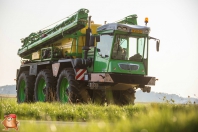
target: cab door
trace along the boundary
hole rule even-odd
[[[100,37],[100,42],[97,42],[97,47],[95,53],[94,71],[95,72],[107,72],[110,58],[111,51],[113,39],[113,36],[106,34],[102,35]]]

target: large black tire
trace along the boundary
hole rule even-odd
[[[134,102],[136,98],[135,97],[135,93],[136,91],[132,88],[131,88],[127,90],[121,90],[123,91],[119,90],[114,90],[113,93],[114,103],[118,105],[131,105],[129,104],[134,105]]]
[[[75,74],[73,69],[71,68],[66,68],[62,70],[58,78],[56,89],[56,92],[57,100],[63,103],[68,103],[66,102],[74,103],[85,102],[87,103],[89,99],[90,98],[88,93],[87,90],[86,90],[83,82],[78,82],[80,81],[75,80]]]
[[[38,75],[37,76],[35,84],[34,93],[34,97],[35,101],[44,102],[48,102],[55,101],[55,77],[53,77],[52,72],[51,70],[47,69],[40,71]]]
[[[83,81],[78,81],[79,85],[79,89],[80,89],[79,95],[81,99],[81,102],[86,103],[90,103],[91,102],[91,98],[89,93],[88,90],[89,87],[87,86],[88,84]]]
[[[92,96],[93,103],[101,105],[104,105],[106,101],[106,94],[105,90],[93,90],[93,98]]]
[[[29,72],[27,71],[23,71],[19,76],[17,84],[17,101],[18,103],[29,102],[33,102],[33,96],[34,88],[35,76],[29,75]]]

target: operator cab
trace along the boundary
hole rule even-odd
[[[97,29],[99,36],[96,37],[96,42],[97,42],[96,49],[97,49],[95,55],[94,71],[99,72],[104,72],[123,73],[136,74],[143,75],[147,75],[148,61],[148,41],[150,38],[149,36],[150,28],[146,26],[131,25],[125,24],[115,23],[111,23],[102,26]],[[95,40],[91,42],[93,47]]]
[[[102,41],[97,44],[97,47],[98,49],[99,47],[101,56],[105,57],[111,57],[111,59],[120,60],[125,60],[142,61],[142,59],[145,55],[146,58],[146,54],[147,46],[148,33],[150,32],[150,28],[145,26],[130,25],[124,24],[114,23],[110,23],[112,24],[107,24],[98,28],[98,32],[101,32],[102,30],[102,34],[100,36],[100,40]],[[111,54],[110,56],[110,52],[111,50]]]

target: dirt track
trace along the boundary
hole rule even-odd
[[[0,98],[16,98],[16,95],[13,95],[9,94],[11,95],[7,94],[0,94]]]

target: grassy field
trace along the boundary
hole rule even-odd
[[[75,105],[70,104],[50,103],[46,103],[18,104],[16,103],[16,99],[10,98],[11,99],[1,98],[0,101],[0,116],[1,122],[4,118],[4,115],[8,114],[13,113],[17,115],[17,120],[29,120],[21,123],[19,128],[21,132],[26,131],[48,131],[46,132],[55,131],[64,131],[101,132],[132,132],[130,131],[139,132],[198,132],[198,105],[188,104],[190,105],[167,104],[169,103],[159,104],[155,103],[147,104],[140,104],[124,106],[117,106],[113,105],[105,106],[101,106],[92,104],[86,105],[81,104]],[[78,122],[71,125],[66,125],[51,121],[53,121]],[[33,121],[38,120],[50,121],[49,123],[38,123]],[[0,132],[3,128],[3,125],[0,125]]]

